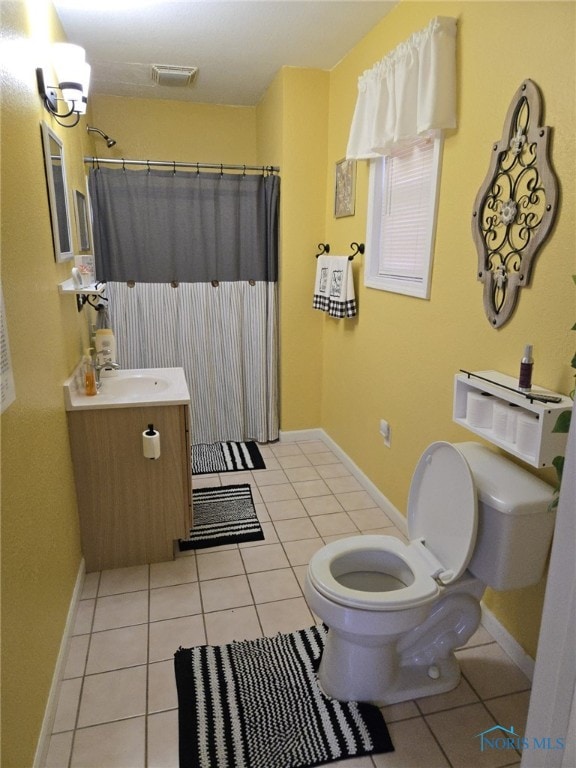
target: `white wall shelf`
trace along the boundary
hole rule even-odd
[[[517,390],[518,383],[516,378],[494,371],[461,372],[455,376],[453,420],[457,423],[495,445],[535,467],[550,467],[554,458],[565,453],[567,434],[552,432],[558,417],[563,411],[572,410],[572,402],[570,398],[540,387],[533,387],[530,394],[522,393]],[[539,395],[561,397],[560,403],[542,402],[535,399]]]
[[[63,294],[80,295],[101,295],[104,291],[107,284],[99,282],[80,287],[76,286],[72,278],[70,278],[58,285],[59,292]]]

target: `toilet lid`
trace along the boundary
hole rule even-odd
[[[441,581],[447,584],[457,579],[465,570],[472,556],[476,542],[478,518],[477,495],[473,475],[463,454],[452,444],[445,442],[435,442],[430,445],[421,456],[414,473],[410,489],[408,505],[408,529],[411,540],[423,540],[426,548],[445,570],[438,575]]]

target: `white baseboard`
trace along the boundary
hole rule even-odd
[[[57,709],[61,684],[68,653],[72,631],[74,626],[78,603],[81,597],[85,576],[85,562],[82,557],[79,567],[64,630],[56,663],[42,725],[34,759],[33,768],[44,768]]]
[[[280,430],[279,437],[280,442],[299,442],[315,440],[323,440],[325,435],[324,430],[318,428],[313,429],[285,431]]]
[[[281,442],[297,442],[309,440],[322,440],[341,461],[375,501],[378,506],[392,519],[395,525],[402,533],[407,534],[407,527],[406,518],[401,513],[358,467],[350,458],[326,433],[322,428],[315,429],[285,432],[281,432],[280,437]],[[481,602],[482,618],[482,624],[507,654],[531,681],[533,678],[535,662],[524,650],[516,640],[485,605]]]
[[[531,681],[533,680],[535,664],[535,660],[525,652],[523,648],[487,607],[481,601],[481,610],[482,614],[481,623],[498,644]]]

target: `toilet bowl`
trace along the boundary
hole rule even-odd
[[[329,628],[318,674],[319,684],[326,695],[343,700],[369,701],[383,705],[448,691],[457,685],[461,674],[453,651],[465,644],[480,625],[480,600],[487,584],[493,585],[490,573],[499,572],[495,589],[517,586],[515,569],[495,568],[493,550],[499,558],[504,554],[489,542],[500,537],[505,529],[512,562],[516,559],[513,548],[529,546],[524,533],[528,524],[533,566],[521,576],[522,583],[535,583],[542,573],[555,517],[548,509],[553,488],[477,443],[453,444],[438,441],[427,448],[416,466],[410,489],[407,518],[410,541],[406,544],[396,537],[381,535],[358,535],[335,541],[318,550],[309,561],[304,590],[310,608]]]

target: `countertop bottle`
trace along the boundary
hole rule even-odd
[[[534,361],[532,355],[533,345],[526,345],[520,366],[519,382],[518,387],[521,392],[528,392],[531,390],[532,382],[532,376]]]
[[[96,353],[98,357],[98,362],[102,364],[116,362],[116,347],[115,338],[112,330],[107,328],[103,329],[98,329],[95,334],[95,339]]]
[[[83,365],[84,369],[84,376],[85,394],[88,396],[92,396],[97,395],[96,377],[94,365],[90,355],[86,354],[84,357]]]

